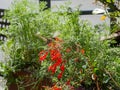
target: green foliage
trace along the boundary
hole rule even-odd
[[[115,32],[120,30],[120,17],[119,19],[120,15],[120,1],[118,0],[97,0],[95,1],[100,1],[104,6],[105,8],[109,7],[107,8],[111,8],[109,9],[113,12],[111,12],[108,14],[107,14],[111,21],[110,23],[111,25],[111,33]]]
[[[52,12],[52,11],[48,9],[44,9],[45,7],[45,3],[41,2],[39,9],[38,8],[33,2],[29,2],[29,0],[22,0],[22,1],[14,3],[10,11],[6,11],[6,13],[5,18],[9,20],[10,20],[11,24],[6,32],[8,37],[7,41],[3,44],[3,49],[5,52],[8,60],[6,64],[1,64],[1,65],[3,76],[8,79],[9,76],[11,76],[11,73],[16,73],[17,71],[24,70],[30,71],[32,74],[33,78],[37,79],[36,84],[40,83],[40,81],[45,78],[43,77],[51,78],[53,82],[65,87],[65,83],[69,80],[70,80],[70,84],[75,87],[77,87],[83,84],[87,87],[89,88],[93,83],[97,89],[100,88],[105,89],[103,88],[110,90],[107,88],[119,88],[120,82],[120,77],[119,70],[120,64],[119,49],[111,49],[110,50],[108,41],[100,41],[101,35],[102,34],[97,32],[98,28],[94,27],[86,21],[81,20],[79,17],[79,10],[78,10],[71,12],[68,7],[62,7],[62,11],[60,8],[57,12]],[[62,43],[58,42],[60,49],[59,49],[62,56],[62,58],[67,63],[61,62],[65,64],[65,70],[61,79],[60,80],[56,77],[60,72],[60,66],[55,70],[57,70],[54,75],[53,74],[52,76],[50,72],[48,72],[48,68],[52,63],[50,53],[46,56],[45,60],[41,62],[39,60],[40,57],[38,56],[39,52],[44,51],[50,51],[50,49],[47,45],[51,42],[56,42],[54,39],[57,37],[61,39],[62,39]],[[65,52],[67,48],[71,48],[69,52]],[[17,83],[19,79],[15,80],[16,84]],[[96,86],[98,82],[99,86]],[[55,34],[57,33],[58,35]]]
[[[115,2],[115,0],[105,0],[109,3]]]
[[[6,55],[5,60],[8,63],[1,63],[1,71],[0,71],[4,78],[5,77],[8,81],[8,83],[12,81],[16,82],[16,78],[13,75],[19,71],[23,70],[23,72],[26,68],[27,66],[28,71],[30,70],[31,72],[34,71],[33,77],[40,78],[37,80],[39,81],[46,75],[48,74],[44,73],[43,72],[47,71],[45,70],[47,69],[43,70],[45,68],[40,68],[40,64],[38,61],[38,55],[40,48],[42,48],[41,44],[45,43],[37,37],[36,34],[39,30],[40,24],[42,21],[38,22],[40,21],[36,20],[39,18],[38,15],[39,12],[42,13],[44,8],[45,8],[46,4],[45,3],[41,3],[40,8],[39,10],[38,7],[35,2],[31,2],[27,0],[23,0],[18,2],[17,1],[13,4],[9,11],[6,11],[4,18],[8,19],[10,22],[11,23],[9,27],[7,32],[6,29],[2,29],[4,30],[0,32],[2,32],[8,37],[7,39],[2,46],[2,48]],[[38,71],[42,70],[41,72],[35,75],[36,71],[37,73]],[[39,25],[38,24],[39,22]],[[33,70],[34,69],[36,70]],[[15,78],[12,78],[13,77]]]

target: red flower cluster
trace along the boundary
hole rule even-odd
[[[56,71],[57,67],[60,67],[61,72],[60,73],[58,76],[58,79],[61,79],[64,71],[65,69],[65,65],[63,63],[62,54],[61,56],[60,49],[60,43],[58,43],[62,41],[58,39],[60,38],[56,38],[54,42],[50,42],[48,45],[49,50],[47,52],[46,50],[45,52],[44,50],[39,53],[39,60],[41,61],[45,60],[48,54],[48,52],[49,51],[50,54],[50,58],[53,64],[52,65],[48,67],[48,71],[51,71],[53,75]]]
[[[40,56],[39,59],[41,61],[45,60],[48,54],[48,52],[43,50],[43,51],[40,52],[39,55]]]
[[[59,66],[60,66],[60,70],[61,70],[60,74],[58,75],[58,79],[61,79],[64,71],[65,69],[64,63],[63,65],[62,62],[63,64],[62,56],[59,50],[60,49],[55,48],[57,49],[51,49],[50,52],[51,61],[53,62],[53,66],[52,64],[48,69],[48,71],[50,71],[54,74],[56,72],[56,68]]]
[[[56,85],[52,87],[51,90],[62,90],[62,88],[58,87]]]

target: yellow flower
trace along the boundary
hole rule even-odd
[[[105,20],[106,18],[106,16],[104,15],[100,17],[100,20]]]

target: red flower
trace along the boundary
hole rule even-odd
[[[60,51],[61,49],[61,43],[59,43],[63,41],[62,40],[56,37],[53,42],[52,40],[51,42],[46,45],[48,45],[48,49],[46,50],[49,50],[50,54],[50,58],[53,64],[52,65],[48,67],[48,71],[51,71],[53,75],[56,71],[58,66],[60,66],[61,73],[58,74],[58,79],[62,78],[63,73],[65,69],[65,66],[61,64],[64,63],[62,59],[62,56]],[[48,52],[47,52],[43,50],[43,52],[42,50],[39,54],[39,60],[41,61],[45,60],[48,54]],[[60,90],[58,89],[53,89],[56,90]]]
[[[80,51],[84,56],[85,51],[86,50],[82,49]]]
[[[55,37],[55,41],[63,42],[63,40],[57,37]]]
[[[56,71],[56,67],[58,67],[54,64],[50,66],[49,65],[48,71],[52,71],[52,73],[53,75]]]
[[[55,66],[59,66],[62,62],[62,59],[60,58],[57,59],[55,64],[57,65]]]
[[[56,41],[50,41],[52,42],[48,43],[48,47],[53,48],[57,48],[61,46],[60,43],[61,41],[62,43],[62,40],[56,37],[56,38],[53,39]]]
[[[72,50],[69,48],[67,48],[66,51],[68,53]]]
[[[61,65],[60,68],[61,71],[64,71],[65,70],[65,66],[63,65]]]
[[[61,79],[62,78],[63,72],[62,72],[58,74],[58,79]]]
[[[51,61],[52,60],[58,60],[56,59],[61,58],[60,50],[59,52],[57,49],[52,49],[54,50],[50,50]]]
[[[41,55],[45,53],[47,51],[43,50],[41,51],[40,51],[38,55],[40,56]]]
[[[51,90],[62,90],[62,88],[55,86],[53,86]]]
[[[70,85],[70,78],[66,83],[66,85]]]
[[[48,54],[49,53],[45,51],[41,51],[39,54],[39,60],[41,61],[45,60]]]

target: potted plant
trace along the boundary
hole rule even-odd
[[[119,87],[119,81],[116,81],[117,77],[113,78],[113,73],[117,73],[117,70],[114,70],[115,66],[111,68],[112,62],[116,63],[120,59],[119,54],[117,58],[116,55],[111,56],[111,54],[116,52],[111,52],[109,46],[108,41],[100,41],[101,33],[98,33],[96,29],[90,24],[86,21],[81,20],[79,17],[79,8],[75,11],[70,11],[68,7],[61,6],[57,12],[53,12],[53,11],[49,9],[45,9],[45,3],[41,1],[40,7],[36,6],[34,2],[30,2],[29,0],[22,0],[13,4],[10,10],[6,12],[5,18],[9,20],[11,23],[7,31],[3,31],[7,34],[7,41],[3,45],[3,49],[6,54],[6,58],[7,62],[5,64],[1,64],[1,68],[3,69],[2,74],[7,80],[7,84],[10,90],[14,88],[14,90],[22,89],[29,90],[40,90],[44,89],[49,90],[75,90],[75,89],[79,90],[80,88],[88,90],[94,89],[99,90],[107,88],[111,88],[109,85],[113,84],[112,88]],[[112,73],[109,71],[112,70]],[[16,87],[11,86],[17,86]]]

